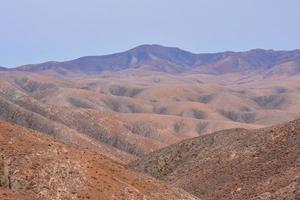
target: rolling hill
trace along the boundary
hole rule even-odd
[[[106,77],[85,77],[74,80],[64,79],[52,76],[21,72],[2,72],[0,90],[1,118],[35,130],[50,134],[63,141],[87,146],[92,140],[95,146],[95,150],[127,162],[137,156],[144,155],[152,151],[166,146],[184,139],[228,128],[242,127],[247,128],[258,128],[295,119],[300,116],[299,109],[299,99],[300,92],[297,88],[299,80],[284,79],[279,87],[276,82],[264,81],[260,84],[236,84],[226,85],[207,83],[202,79],[203,83],[199,84],[199,78],[191,77],[191,75],[170,77],[161,75],[160,82],[152,82],[149,76],[139,77],[123,80],[113,75]]]

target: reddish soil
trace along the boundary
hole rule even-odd
[[[0,179],[1,197],[9,199],[26,199],[25,197],[32,196],[28,199],[93,199],[97,200],[106,199],[163,199],[196,199],[182,190],[171,187],[167,184],[150,177],[132,171],[125,166],[104,156],[83,149],[59,142],[48,136],[6,122],[0,121]]]

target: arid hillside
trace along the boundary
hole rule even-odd
[[[49,62],[32,65],[26,65],[12,69],[0,68],[0,109],[1,187],[0,198],[60,199],[194,199],[187,193],[144,175],[132,171],[127,165],[156,177],[162,179],[203,199],[295,199],[299,180],[299,121],[287,122],[300,118],[300,50],[288,51],[278,51],[257,49],[245,52],[229,52],[206,54],[196,54],[176,48],[172,48],[155,45],[143,45],[127,51],[107,56],[90,56],[64,62]],[[280,123],[288,123],[281,126],[274,126]]]
[[[130,166],[140,171],[169,182],[175,186],[180,187],[202,199],[210,200],[233,199],[269,200],[270,199],[283,200],[295,200],[300,198],[300,120],[296,120],[277,126],[257,130],[235,129],[225,130],[183,141],[152,153],[131,163]]]
[[[291,73],[290,68],[284,64],[280,69],[287,73],[276,73],[265,70],[263,74],[255,70],[243,73],[208,74],[194,69],[190,71],[178,74],[174,74],[161,71],[152,71],[138,68],[115,71],[106,71],[99,74],[89,74],[79,73],[75,76],[60,76],[45,72],[4,71],[0,72],[0,118],[53,136],[65,142],[77,144],[83,147],[93,146],[94,150],[107,156],[126,163],[136,158],[185,139],[211,133],[215,131],[231,128],[244,128],[251,129],[260,128],[292,120],[300,117],[300,75]],[[159,57],[166,59],[167,55],[159,51],[155,55],[164,54]],[[266,78],[267,73],[272,73]],[[61,69],[57,65],[55,69]]]
[[[2,121],[0,121],[0,199],[26,200],[43,199],[53,200],[58,199],[70,200],[83,199],[107,200],[112,199],[119,200],[123,199],[142,200],[148,199],[159,200],[163,199],[168,200],[172,199],[176,200],[181,199],[191,200],[196,198],[179,189],[174,188],[163,182],[139,173],[134,172],[124,165],[105,156],[96,153],[89,150],[59,142],[51,137],[42,134],[19,126]]]

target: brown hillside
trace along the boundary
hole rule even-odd
[[[278,199],[295,200],[300,198],[300,125],[300,120],[296,120],[279,126],[257,130],[235,129],[226,130],[203,136],[183,141],[152,153],[130,164],[134,168],[140,171],[148,173],[155,177],[168,181],[174,185],[180,187],[202,199],[212,200],[229,199],[255,199],[259,200]]]
[[[174,188],[162,182],[141,174],[133,172],[123,165],[105,156],[93,153],[85,149],[65,144],[57,141],[52,138],[7,122],[0,121],[0,195],[1,199],[12,199],[16,200],[21,199],[47,199],[51,200],[58,199],[93,199],[98,200],[119,199],[158,199],[156,200],[165,199],[196,199],[182,190]]]

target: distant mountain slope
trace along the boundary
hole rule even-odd
[[[0,71],[4,71],[9,70],[7,68],[3,67],[0,66]]]
[[[19,126],[14,124],[7,123],[0,120],[0,195],[1,199],[28,199],[32,200],[39,199],[56,200],[54,199],[75,200],[89,199],[93,200],[128,199],[174,200],[197,200],[193,196],[180,189],[174,188],[163,182],[139,173],[134,172],[126,167],[126,166],[112,160],[108,157],[90,152],[88,150],[65,144],[57,141],[50,137]]]
[[[300,120],[296,120],[282,125],[258,130],[234,129],[226,130],[203,136],[183,141],[152,153],[130,164],[131,166],[140,171],[148,173],[155,177],[165,180],[203,199],[209,200],[234,199],[238,200],[242,199],[261,200],[275,199],[280,200],[284,199],[291,200],[299,199],[300,191]]]
[[[84,57],[69,61],[63,62],[50,62],[34,65],[28,65],[17,68],[19,70],[35,72],[55,72],[59,74],[75,73],[79,73],[90,74],[99,73],[103,71],[114,71],[126,69],[131,68],[147,68],[153,70],[163,71],[170,72],[177,72],[184,71],[187,67],[191,66],[195,63],[197,59],[197,55],[175,48],[170,48],[164,47],[157,45],[143,45],[125,52],[102,56],[90,56]]]
[[[245,52],[234,52],[212,53],[196,54],[176,48],[165,47],[158,45],[143,45],[121,53],[102,56],[88,56],[65,62],[49,62],[33,65],[27,65],[16,68],[18,70],[50,74],[63,75],[86,74],[96,74],[105,71],[116,71],[130,69],[139,69],[171,73],[179,73],[197,69],[200,72],[206,73],[221,74],[235,72],[241,72],[257,70],[266,70],[285,63],[289,63],[291,65],[300,61],[300,50],[288,51],[278,51],[257,49]],[[300,70],[299,65],[297,64],[296,70],[298,74]]]

